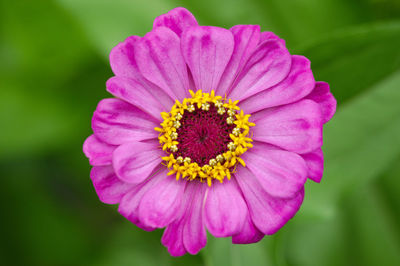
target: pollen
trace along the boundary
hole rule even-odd
[[[231,115],[231,117],[235,115],[236,113],[233,109],[229,109],[227,112],[230,117]]]
[[[215,159],[210,159],[209,164],[211,166],[215,166],[217,164],[217,160]]]
[[[232,142],[231,141],[228,145],[228,149],[231,151],[234,151],[236,149],[236,145]]]
[[[181,113],[177,113],[175,116],[175,118],[178,122],[181,118],[182,120],[182,114]]]
[[[216,160],[219,162],[222,162],[224,159],[223,155],[220,154],[216,156]]]
[[[177,139],[178,135],[176,132],[171,132],[171,134],[170,135],[173,140]]]
[[[226,111],[225,108],[221,107],[219,109],[218,107],[218,112],[217,110],[218,114],[223,115],[225,112]]]
[[[219,108],[223,107],[223,103],[219,100],[218,100],[216,101],[215,101],[214,105]]]
[[[239,136],[241,132],[240,128],[236,127],[235,127],[232,132],[234,134],[232,135]]]
[[[234,118],[230,117],[229,116],[226,120],[227,124],[232,125],[234,122],[235,121]]]
[[[191,98],[186,98],[181,102],[176,100],[169,113],[163,111],[161,114],[163,121],[155,130],[159,133],[159,142],[162,148],[168,155],[161,158],[165,162],[165,166],[169,168],[169,175],[175,175],[177,180],[181,179],[192,180],[198,179],[202,182],[206,182],[210,187],[214,180],[222,183],[225,178],[230,180],[231,174],[235,172],[237,164],[246,165],[241,156],[244,153],[250,148],[252,148],[251,129],[255,124],[249,121],[250,115],[244,113],[238,106],[238,101],[234,101],[215,95],[214,90],[209,93],[204,93],[200,90],[194,92],[190,90]]]
[[[176,162],[180,164],[181,163],[183,163],[183,159],[184,160],[182,156],[180,156],[176,158]]]
[[[176,152],[178,149],[177,145],[172,145],[171,144],[170,149],[172,152]]]
[[[182,124],[178,121],[174,121],[173,124],[174,128],[179,128],[181,125]]]
[[[202,106],[202,110],[208,111],[210,107],[210,104],[208,103],[203,103]]]
[[[194,104],[193,106],[192,104],[187,107],[188,112],[194,112],[195,110]]]

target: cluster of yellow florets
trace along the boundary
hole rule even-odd
[[[160,132],[159,136],[159,140],[163,150],[169,153],[169,156],[162,157],[170,171],[168,175],[176,174],[177,181],[180,177],[192,180],[198,178],[202,181],[206,180],[210,187],[213,179],[219,180],[222,183],[225,177],[229,180],[238,162],[245,167],[245,162],[239,157],[251,147],[252,138],[247,137],[251,127],[256,125],[248,120],[251,115],[244,115],[243,111],[237,106],[238,101],[227,100],[215,95],[214,90],[209,93],[204,93],[200,90],[195,93],[190,90],[191,98],[185,98],[182,103],[176,100],[169,113],[165,112],[160,113],[164,121],[161,124],[161,128],[155,128],[156,131]],[[190,157],[183,158],[180,156],[176,158],[173,153],[178,151],[178,135],[177,130],[181,125],[181,120],[185,112],[194,112],[196,108],[208,111],[211,104],[215,105],[218,114],[222,115],[226,112],[228,115],[226,121],[228,125],[236,125],[229,136],[232,140],[227,146],[227,151],[210,160],[209,163],[200,167],[196,162],[192,162]]]

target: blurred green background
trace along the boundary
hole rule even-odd
[[[236,1],[110,0],[64,0],[12,1],[0,0],[0,170],[1,176],[0,265],[278,265],[400,265],[400,0],[240,0]],[[116,208],[100,203],[89,179],[90,167],[81,150],[84,139],[91,134],[90,119],[98,101],[109,96],[105,90],[105,81],[112,76],[108,61],[109,50],[130,35],[142,35],[151,30],[153,18],[177,6],[183,6],[191,10],[201,24],[228,27],[238,24],[260,24],[263,30],[273,31],[284,38],[292,54],[301,54],[310,58],[316,79],[329,82],[338,102],[337,114],[324,130],[325,174],[321,184],[307,182],[305,201],[297,216],[275,235],[266,237],[257,245],[231,246],[229,239],[208,238],[208,245],[197,255],[171,258],[160,242],[161,230],[149,233],[138,229],[117,213]]]

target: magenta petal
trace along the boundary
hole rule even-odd
[[[278,36],[272,32],[268,31],[264,32],[262,32],[260,38],[260,43],[262,43],[269,40],[276,40],[280,41],[282,45],[286,46],[285,41]]]
[[[204,227],[203,208],[205,196],[205,185],[195,180],[194,181],[187,183],[186,189],[184,193],[182,201],[180,202],[181,207],[177,215],[177,219],[175,221],[168,225],[164,232],[162,239],[162,244],[166,246],[171,255],[175,256],[179,256],[183,255],[187,252],[194,254],[198,253],[206,244],[207,239],[206,236],[206,232]]]
[[[112,163],[112,155],[113,151],[117,148],[113,145],[110,145],[98,139],[95,135],[90,135],[85,141],[83,145],[83,151],[86,156],[89,160],[90,164],[94,166],[109,165]]]
[[[167,13],[159,16],[155,19],[153,25],[153,29],[159,27],[165,27],[169,28],[173,31],[179,36],[181,36],[182,32],[187,28],[193,26],[197,26],[198,24],[195,18],[192,13],[191,13],[186,9],[182,7],[178,7],[171,10]]]
[[[175,221],[169,225],[168,225],[164,231],[161,241],[162,244],[168,248],[168,252],[173,256],[182,256],[187,252],[184,245],[183,240],[183,232],[184,224],[185,220],[181,219],[183,220],[179,220]]]
[[[180,48],[180,39],[173,31],[165,27],[157,27],[147,34],[137,43],[135,57],[140,71],[145,78],[161,88],[174,99],[182,100],[188,95],[187,90],[189,83],[187,71],[187,67],[182,56]]]
[[[245,66],[238,77],[237,81],[229,95],[229,98],[236,100],[242,100],[259,92],[269,88],[275,85],[284,79],[288,75],[291,65],[291,56],[287,49],[277,40],[270,40],[259,45],[254,53],[250,57]]]
[[[258,229],[265,234],[271,235],[278,231],[285,223],[293,217],[300,207],[302,203],[304,195],[304,189],[302,189],[296,194],[294,198],[287,199],[275,198],[268,194],[263,188],[257,180],[257,178],[245,167],[238,167],[237,173],[235,175],[247,203],[252,220]]]
[[[130,36],[124,41],[120,43],[111,50],[110,57],[110,63],[112,70],[116,76],[127,77],[139,79],[143,78],[139,71],[137,67],[136,61],[134,57],[135,45],[141,37],[137,36]]]
[[[167,109],[171,107],[174,101],[160,88],[150,82],[143,77],[139,70],[135,57],[136,43],[142,38],[137,36],[132,36],[127,38],[124,42],[120,43],[115,47],[112,50],[110,54],[110,61],[111,67],[116,76],[122,78],[126,78],[133,79],[135,84],[144,88],[152,95],[161,101],[159,102]],[[130,102],[133,93],[131,92],[128,93],[126,89],[124,90],[116,88],[107,88],[110,93],[117,97],[125,100]]]
[[[187,251],[184,245],[183,238],[183,232],[185,224],[187,221],[186,219],[190,210],[193,192],[194,194],[197,186],[192,185],[192,183],[187,184],[187,185],[183,195],[182,201],[180,203],[180,208],[177,214],[176,220],[169,224],[164,231],[163,236],[161,240],[162,244],[168,248],[168,250],[172,256],[180,256],[184,255]],[[192,182],[197,184],[197,181]]]
[[[159,228],[163,228],[176,219],[182,200],[184,190],[187,182],[184,180],[177,181],[174,176],[168,176],[160,182],[152,186],[152,188],[148,190],[141,200],[139,208],[139,218],[141,222],[147,226]]]
[[[335,99],[330,91],[329,84],[325,82],[316,82],[314,90],[309,94],[306,98],[310,99],[316,102],[321,106],[323,118],[323,123],[327,123],[333,116],[336,110],[336,106],[337,104],[336,99]]]
[[[117,176],[122,180],[129,183],[133,183],[137,184],[145,180],[153,171],[156,166],[160,165],[161,161],[161,156],[166,155],[161,149],[157,147],[157,144],[137,142],[132,142],[123,144],[116,149],[113,154],[113,165]]]
[[[92,128],[96,137],[105,142],[110,144],[117,145],[132,141],[137,141],[151,139],[156,139],[158,135],[154,128],[158,126],[156,120],[136,107],[124,101],[112,98],[114,99],[104,99],[100,101],[94,114],[92,120]]]
[[[209,232],[216,237],[224,237],[231,236],[240,232],[244,224],[247,211],[247,207],[245,202],[235,181],[236,180],[226,180],[222,183],[218,182],[214,182],[210,188],[208,188],[205,205],[204,213],[206,226]]]
[[[295,103],[274,108],[266,109],[255,114],[254,113],[253,120],[256,125],[253,129],[254,134],[253,139],[275,145],[287,150],[299,153],[307,153],[322,146],[322,119],[321,110],[318,104],[310,100],[305,99]]]
[[[124,77],[128,78],[133,79],[139,83],[147,89],[151,93],[159,98],[164,103],[164,107],[170,108],[173,103],[172,99],[161,89],[144,78],[139,69],[136,60],[135,56],[137,49],[137,44],[142,37],[136,36],[130,36],[124,41],[120,43],[115,47],[112,50],[110,54],[110,64],[113,71],[116,76],[120,77]]]
[[[113,77],[108,80],[106,85],[109,92],[115,96],[124,100],[134,105],[143,111],[149,114],[158,121],[162,121],[160,113],[166,110],[165,109],[158,99],[161,99],[160,95],[153,96],[148,89],[147,89],[140,83],[133,79],[126,78],[120,77]]]
[[[193,77],[196,89],[205,92],[210,92],[216,88],[233,52],[234,42],[232,33],[228,30],[222,28],[207,26],[195,26],[197,27],[192,27],[183,32],[181,39],[181,45],[182,53]]]
[[[303,98],[311,92],[314,88],[315,82],[310,66],[310,61],[306,58],[302,56],[296,56],[292,56],[292,63],[290,71],[287,77],[282,81],[273,87],[260,92],[244,100],[240,103],[240,107],[247,113],[253,113],[263,109],[280,105],[291,103]]]
[[[167,177],[167,170],[165,167],[161,167],[150,177],[144,182],[138,185],[133,189],[129,192],[124,195],[120,203],[118,210],[121,214],[134,224],[143,229],[149,231],[156,229],[143,224],[139,219],[139,205],[143,197],[152,187],[156,185],[160,182]]]
[[[253,223],[249,214],[246,215],[246,216],[244,225],[241,231],[237,234],[233,236],[232,237],[232,243],[237,244],[249,244],[259,242],[266,235],[263,233],[255,227],[254,223]]]
[[[247,165],[248,169],[252,172],[257,179],[259,183],[264,189],[269,194],[274,197],[291,198],[301,189],[302,189],[307,178],[308,169],[306,164],[302,157],[295,153],[282,150],[275,150],[267,149],[262,146],[257,148],[257,144],[262,145],[261,143],[256,143],[254,148],[249,150],[244,154],[242,156]]]
[[[260,35],[260,27],[257,25],[236,25],[230,29],[233,35],[235,44],[232,56],[222,76],[219,84],[216,90],[216,95],[224,95],[228,93],[235,79],[239,73],[246,63],[248,59],[253,52],[257,46],[259,41]]]
[[[101,201],[107,204],[114,204],[119,203],[122,197],[128,192],[134,188],[134,185],[126,183],[117,178],[115,174],[112,166],[96,166],[92,168],[90,176],[98,196]]]
[[[196,254],[206,245],[207,239],[206,231],[204,225],[204,220],[203,209],[205,197],[205,187],[203,183],[197,182],[192,182],[188,184],[188,188],[185,192],[186,195],[192,198],[189,206],[185,215],[185,222],[183,230],[183,242],[186,249],[192,255]]]
[[[321,181],[323,173],[324,166],[324,162],[323,153],[321,148],[319,148],[309,153],[303,154],[301,154],[307,165],[308,169],[308,177],[315,182],[319,183]]]

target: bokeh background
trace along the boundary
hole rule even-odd
[[[215,1],[133,0],[0,0],[0,219],[0,265],[269,265],[400,265],[400,0],[223,0]],[[307,182],[305,201],[297,216],[275,235],[265,237],[258,245],[232,246],[229,240],[209,237],[207,247],[197,255],[171,258],[160,242],[161,230],[149,233],[138,229],[118,214],[115,207],[103,204],[98,200],[89,177],[90,167],[81,150],[84,139],[91,134],[90,120],[98,101],[109,96],[105,90],[105,81],[112,76],[108,61],[110,49],[130,35],[142,35],[151,29],[153,18],[177,6],[183,6],[191,10],[201,24],[230,27],[236,24],[260,24],[263,30],[273,31],[285,39],[291,53],[310,57],[316,79],[329,82],[338,102],[337,114],[324,130],[325,175],[320,185]]]

